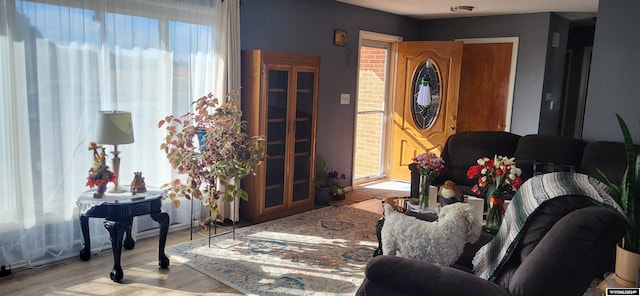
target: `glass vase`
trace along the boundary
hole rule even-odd
[[[97,186],[97,189],[93,196],[95,198],[100,198],[104,197],[105,191],[106,193],[107,185],[108,184],[104,183]]]
[[[503,219],[504,213],[504,203],[505,199],[498,197],[491,197],[489,201],[490,201],[490,208],[487,217],[486,228],[489,232],[493,233],[497,233],[498,229],[499,229]]]
[[[425,210],[429,208],[429,191],[432,181],[433,181],[431,176],[427,174],[420,174],[419,196],[419,205],[422,210]]]

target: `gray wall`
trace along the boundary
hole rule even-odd
[[[400,36],[407,40],[451,40],[459,38],[519,37],[518,60],[512,117],[512,132],[522,135],[544,132],[557,126],[557,115],[542,110],[544,91],[552,91],[554,100],[559,100],[561,89],[556,84],[562,81],[556,74],[564,57],[564,52],[551,50],[551,32],[561,30],[561,50],[566,47],[566,20],[549,13],[420,21],[413,19],[353,6],[330,0],[243,0],[241,7],[241,49],[258,49],[320,55],[321,61],[317,148],[332,168],[351,176],[355,112],[355,104],[339,105],[339,93],[349,93],[355,98],[357,74],[357,52],[358,32],[362,30]],[[640,35],[637,31],[640,21],[634,14],[640,6],[640,2],[629,0],[601,0],[596,29],[590,82],[587,100],[583,138],[589,141],[600,140],[622,140],[613,113],[618,112],[624,116],[638,142],[640,110],[636,87],[640,71]],[[346,30],[348,49],[332,45],[334,29]],[[546,126],[546,119],[552,119],[552,125]]]
[[[640,8],[640,1],[630,0],[608,0],[599,2],[599,10],[594,39],[591,72],[587,97],[583,135],[583,139],[588,141],[599,140],[623,141],[614,113],[619,113],[625,120],[630,129],[636,144],[640,142],[640,99],[639,91],[640,81],[640,35],[637,30],[640,26],[640,19],[637,13]]]
[[[325,158],[329,166],[348,176],[347,184],[351,184],[354,138],[355,108],[354,100],[356,96],[358,35],[361,30],[400,36],[407,40],[416,40],[420,22],[414,19],[349,5],[332,0],[243,0],[241,7],[241,49],[258,49],[316,55],[321,56],[317,144],[317,152]],[[347,48],[332,45],[334,28],[347,31]],[[340,93],[350,93],[352,99],[349,105],[340,105]]]
[[[427,40],[449,40],[467,38],[519,37],[519,44],[513,107],[511,129],[513,133],[522,135],[538,133],[540,111],[543,89],[547,47],[551,13],[538,13],[537,14],[515,15],[434,20],[424,21],[422,25],[423,31],[422,39]]]

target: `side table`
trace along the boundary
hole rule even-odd
[[[149,214],[154,221],[158,222],[160,226],[159,243],[159,267],[167,268],[170,262],[164,251],[168,232],[170,218],[168,214],[161,211],[161,203],[165,193],[161,191],[149,191],[133,195],[129,192],[119,193],[108,193],[102,198],[97,199],[92,197],[95,190],[84,191],[77,201],[80,212],[80,221],[84,242],[84,246],[80,253],[81,260],[86,261],[90,260],[91,254],[91,246],[88,222],[88,218],[104,218],[104,226],[110,234],[114,259],[114,265],[110,275],[111,281],[120,282],[124,276],[120,263],[122,247],[133,249],[135,245],[131,232],[133,217]]]

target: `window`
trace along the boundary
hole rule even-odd
[[[81,240],[75,201],[81,192],[88,189],[85,185],[88,170],[92,164],[92,154],[86,149],[95,136],[95,116],[99,110],[124,110],[132,113],[135,143],[117,146],[121,153],[120,182],[127,185],[135,171],[141,171],[148,186],[158,187],[172,179],[172,171],[159,147],[164,134],[156,125],[166,114],[181,114],[189,110],[191,100],[211,92],[216,78],[214,72],[215,64],[217,0],[195,1],[178,0],[42,1],[0,0],[0,93],[2,107],[0,111],[0,205],[0,265],[22,262],[33,264],[58,256],[77,256]],[[168,204],[166,211],[170,213],[172,223],[189,222],[188,209],[174,209]],[[94,221],[92,233],[106,236],[106,231],[99,231],[102,221]],[[138,231],[145,227],[143,220],[137,220]]]

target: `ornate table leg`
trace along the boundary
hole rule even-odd
[[[105,228],[109,231],[112,243],[112,247],[114,258],[114,266],[110,274],[110,278],[115,282],[120,282],[124,276],[122,268],[120,263],[123,241],[124,231],[131,231],[131,223],[128,221],[113,221],[105,220],[104,223]]]
[[[164,252],[168,232],[169,224],[170,219],[167,213],[162,212],[160,213],[155,213],[151,214],[152,219],[156,221],[160,224],[159,243],[159,266],[162,268],[167,268],[170,263],[169,258],[165,254],[165,250]]]
[[[130,250],[134,248],[135,246],[135,241],[132,237],[131,231],[131,227],[129,227],[127,231],[125,233],[126,236],[125,237],[123,245],[125,249]],[[131,226],[133,222],[133,217],[131,217],[128,222]]]
[[[81,215],[80,218],[80,223],[84,242],[84,246],[82,250],[81,250],[79,254],[82,261],[86,261],[90,260],[91,256],[91,247],[89,229],[88,223],[89,217],[85,215]]]

